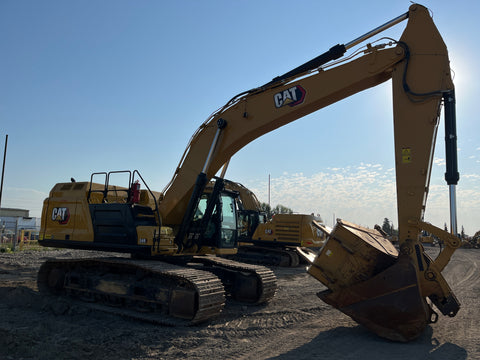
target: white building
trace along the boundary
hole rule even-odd
[[[29,217],[29,210],[8,208],[0,208],[0,232],[7,233],[13,233],[17,231],[28,229],[29,230],[40,230],[40,223],[41,219],[34,217]]]

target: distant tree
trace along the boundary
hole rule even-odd
[[[272,210],[274,214],[293,214],[293,210],[280,204],[279,204]]]
[[[466,235],[464,230],[464,226],[462,224],[461,233],[461,238],[464,239],[466,238]]]
[[[393,226],[391,226],[390,221],[388,218],[384,218],[384,220],[381,229],[388,235],[392,235]]]
[[[272,209],[269,204],[261,202],[260,207],[261,205],[261,210],[266,214],[268,219],[270,219],[276,214],[293,214],[293,210],[287,207],[280,204],[276,205],[275,208]]]
[[[260,205],[261,209],[266,215],[268,219],[271,219],[272,215],[272,210],[269,204],[267,203],[262,202]]]
[[[447,233],[448,231],[448,229],[446,221],[444,224],[444,229]]]
[[[398,236],[398,229],[395,229],[393,223],[392,224],[391,228],[392,232],[392,236]]]

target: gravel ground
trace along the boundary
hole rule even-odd
[[[246,306],[228,299],[224,311],[216,318],[202,325],[189,327],[166,327],[124,318],[92,309],[80,303],[39,294],[36,285],[36,273],[41,263],[48,258],[71,258],[96,256],[100,253],[69,250],[25,251],[0,256],[0,359],[176,359],[180,358],[199,359],[353,359],[480,359],[478,298],[480,294],[479,249],[458,249],[444,273],[462,306],[456,317],[450,318],[441,316],[438,323],[428,326],[421,338],[406,344],[387,341],[369,332],[345,315],[319,300],[315,293],[324,289],[323,285],[306,273],[305,267],[289,268],[274,268],[278,281],[279,288],[275,297],[269,304],[261,306]],[[434,258],[439,249],[428,248]]]

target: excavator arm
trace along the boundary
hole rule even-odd
[[[318,256],[313,264],[310,273],[328,286],[329,292],[319,296],[381,336],[395,340],[406,341],[416,337],[436,315],[426,299],[430,299],[444,314],[452,316],[459,310],[459,304],[440,273],[459,244],[454,236],[446,236],[441,229],[431,227],[423,222],[442,101],[446,106],[447,170],[446,179],[450,187],[452,234],[456,232],[455,197],[455,185],[459,178],[456,166],[456,150],[454,85],[451,79],[447,49],[427,9],[414,3],[407,13],[345,45],[336,45],[326,53],[260,87],[245,92],[236,96],[204,122],[192,137],[171,181],[167,186],[159,206],[164,224],[179,228],[181,236],[177,236],[177,244],[181,246],[197,200],[207,183],[234,154],[250,142],[271,131],[349,96],[392,79],[397,195],[400,251],[398,257],[394,250],[385,254],[394,260],[394,265],[370,274],[367,280],[341,288],[330,288],[328,278],[322,271],[324,265]],[[352,60],[341,58],[346,49],[405,19],[409,19],[400,39],[387,45],[368,46]],[[449,244],[447,252],[434,261],[425,254],[418,238],[422,228],[445,237]],[[355,234],[361,234],[363,230],[355,229],[346,223],[341,223]],[[349,249],[349,256],[355,257],[355,250]],[[377,236],[365,231],[369,238]]]

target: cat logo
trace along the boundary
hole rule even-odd
[[[67,224],[69,220],[70,216],[69,208],[65,207],[60,207],[58,208],[53,208],[52,213],[52,218],[51,216],[52,221],[58,221],[60,225],[61,224]]]
[[[305,89],[299,85],[297,85],[287,89],[279,92],[274,95],[274,102],[276,108],[280,108],[287,105],[292,107],[300,104],[304,101],[306,93]]]

